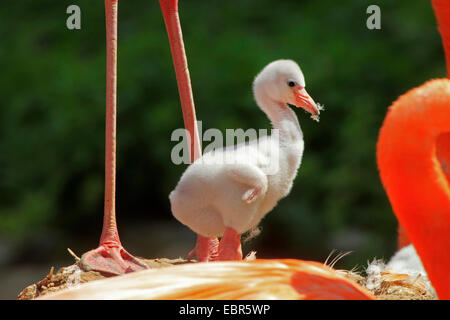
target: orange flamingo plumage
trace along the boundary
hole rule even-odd
[[[88,283],[78,287],[43,296],[38,299],[116,299],[120,300],[131,299],[156,299],[160,300],[195,299],[230,300],[234,299],[251,300],[278,299],[291,300],[295,299],[306,300],[361,300],[374,299],[373,295],[367,290],[330,267],[317,262],[294,260],[255,260],[253,261],[242,261],[203,263],[192,263],[159,269],[145,270],[121,276]]]
[[[391,107],[380,132],[377,150],[377,155],[381,178],[391,203],[394,212],[420,256],[429,277],[440,299],[450,299],[450,284],[447,269],[450,264],[450,240],[449,236],[450,226],[450,196],[449,181],[444,173],[444,167],[448,166],[450,158],[447,150],[450,146],[450,79],[439,79],[430,81],[400,97]]]
[[[422,261],[430,279],[440,299],[450,299],[450,278],[447,270],[450,265],[450,145],[450,79],[439,79],[429,81],[417,88],[411,90],[402,96],[390,107],[380,132],[377,148],[377,158],[381,179],[399,223],[399,245],[403,246],[409,239],[414,245]],[[443,0],[433,0],[432,4],[436,15],[446,54],[448,74],[450,75],[450,2]]]

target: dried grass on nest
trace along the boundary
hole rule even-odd
[[[368,276],[364,276],[355,271],[339,270],[343,275],[353,280],[366,288],[374,294],[378,300],[436,300],[437,298],[431,290],[427,289],[426,284],[420,276],[416,277],[412,277],[407,274],[402,274],[392,273],[387,271],[381,272],[379,286],[372,288],[367,286]]]
[[[437,296],[432,289],[429,281],[420,275],[414,276],[407,274],[393,272],[390,270],[386,270],[386,266],[383,261],[374,259],[363,272],[358,272],[356,267],[351,270],[338,270],[346,277],[356,282],[373,293],[378,300],[436,300]],[[324,263],[333,268],[337,262],[352,252],[339,253],[328,264],[328,261],[335,252],[334,249],[329,255]]]

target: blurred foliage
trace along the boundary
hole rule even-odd
[[[269,122],[252,101],[251,83],[256,73],[272,60],[286,57],[297,61],[303,69],[310,95],[327,108],[318,124],[302,113],[298,114],[305,138],[305,154],[293,190],[262,222],[262,234],[247,245],[247,249],[257,249],[260,257],[286,257],[324,260],[332,249],[355,251],[342,262],[347,268],[375,257],[390,257],[396,246],[396,221],[379,179],[375,159],[377,135],[388,106],[401,94],[431,78],[445,77],[444,57],[430,1],[332,1],[277,1],[273,0],[201,1],[180,0],[180,13],[198,117],[204,128],[269,128]],[[104,2],[88,0],[2,1],[0,8],[0,215],[0,237],[23,243],[46,235],[59,244],[58,249],[76,245],[68,240],[77,237],[99,238],[103,208],[105,92],[105,47]],[[150,222],[163,220],[179,223],[171,216],[168,197],[186,166],[174,166],[170,160],[171,148],[177,143],[170,141],[171,131],[183,126],[177,88],[165,29],[158,2],[154,0],[119,1],[117,205],[119,228],[125,228],[132,221]],[[71,4],[79,4],[82,14],[82,29],[71,31],[66,28],[66,7]],[[382,14],[382,29],[371,31],[366,28],[366,7],[371,4],[379,4]],[[76,247],[82,252],[96,246],[96,241]],[[154,248],[148,248],[148,257],[152,255]]]

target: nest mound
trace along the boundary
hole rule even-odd
[[[70,266],[61,268],[54,274],[54,267],[51,268],[49,273],[45,278],[38,282],[27,287],[19,294],[17,299],[22,300],[31,300],[47,294],[55,292],[68,288],[74,287],[80,284],[107,278],[107,276],[95,271],[85,271],[80,268],[77,263]],[[162,268],[179,264],[188,263],[190,262],[182,258],[174,259],[168,259],[164,258],[154,259],[144,259],[140,258],[140,260],[147,264],[151,269]]]
[[[354,271],[340,270],[343,275],[358,283],[373,293],[378,300],[433,300],[437,298],[432,289],[428,287],[426,280],[419,276],[415,277],[405,274],[399,274],[386,271],[381,272],[377,278],[376,285],[373,285],[373,279],[368,276],[364,276]],[[30,300],[51,293],[76,286],[83,283],[94,281],[106,278],[106,276],[94,271],[83,271],[76,263],[70,266],[61,268],[55,273],[53,266],[48,275],[40,281],[25,288],[18,296],[18,300]],[[151,268],[162,268],[179,264],[192,263],[196,261],[189,261],[181,258],[175,259],[160,258],[158,259],[140,259],[144,262]]]

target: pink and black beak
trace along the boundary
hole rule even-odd
[[[293,87],[295,99],[295,106],[301,108],[302,108],[309,113],[314,117],[318,117],[320,113],[320,109],[319,107],[310,96],[305,89],[306,88],[296,85],[298,86]]]

